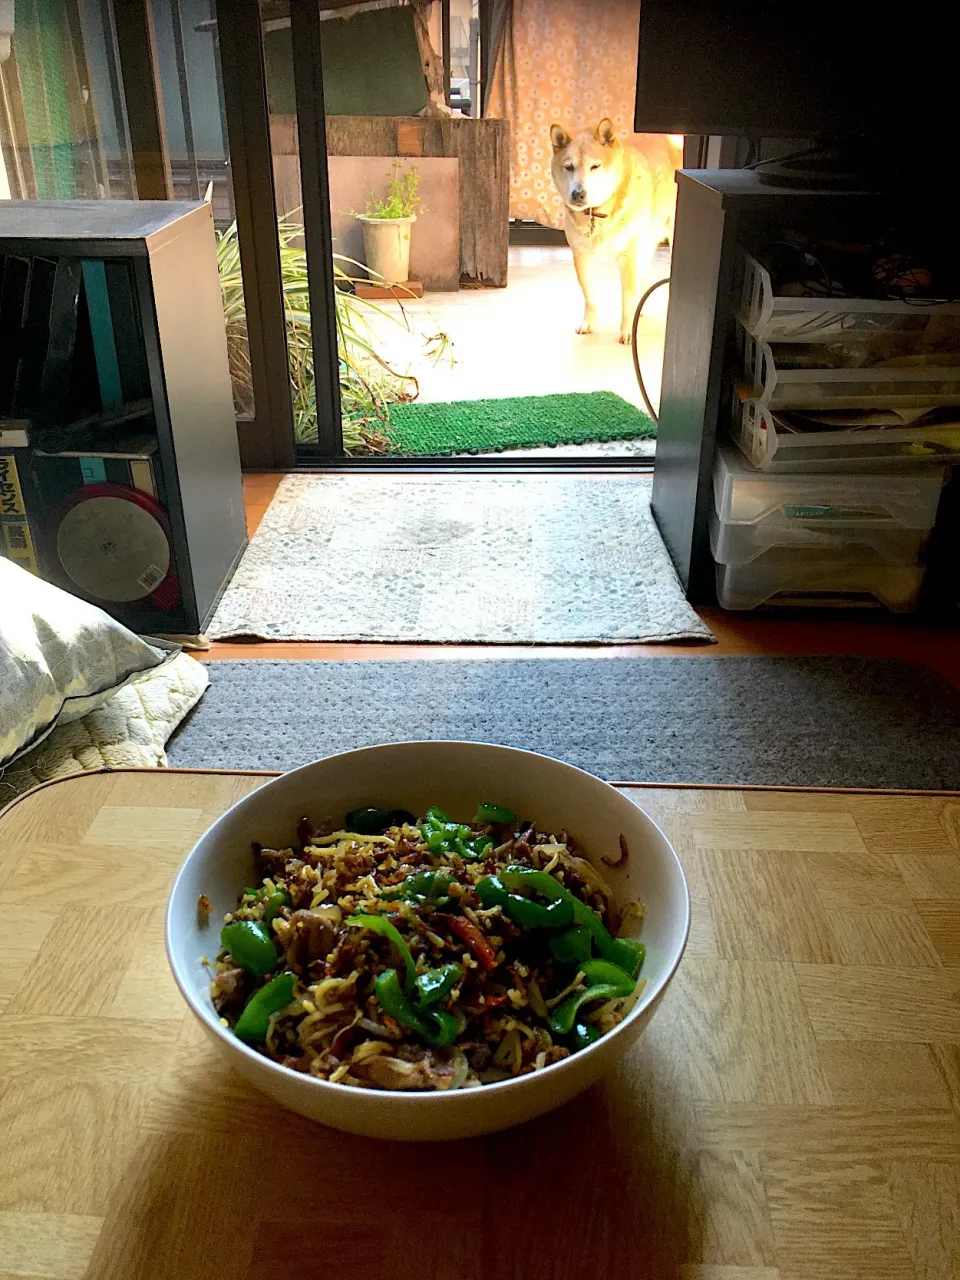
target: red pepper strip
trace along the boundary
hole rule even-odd
[[[466,1009],[471,1016],[476,1016],[487,1013],[493,1009],[507,1004],[507,996],[495,996],[489,995],[481,997],[477,1006]]]
[[[447,919],[449,928],[462,940],[475,955],[483,967],[489,971],[496,967],[496,958],[494,950],[482,930],[465,917],[454,916]]]

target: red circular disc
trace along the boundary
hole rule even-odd
[[[63,500],[56,536],[56,550],[62,567],[73,582],[92,598],[112,603],[148,600],[165,612],[173,608],[180,599],[167,512],[150,495],[126,485],[102,482],[84,485]]]

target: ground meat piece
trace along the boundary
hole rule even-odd
[[[351,1051],[359,1037],[360,1033],[358,1026],[362,1015],[358,1012],[351,1023],[341,1028],[336,1034],[329,1048],[329,1053],[332,1057],[342,1060]]]
[[[338,870],[342,879],[354,879],[370,871],[375,866],[375,857],[368,852],[347,852],[339,860]]]
[[[532,846],[536,839],[536,832],[531,824],[516,838],[511,856],[516,859],[530,862],[532,853]]]
[[[357,958],[363,949],[363,937],[358,933],[354,932],[346,935],[328,956],[327,961],[327,975],[332,977],[351,972],[356,966]]]
[[[301,849],[309,845],[321,835],[320,831],[309,817],[304,816],[299,821],[297,825],[297,839]]]
[[[255,850],[257,872],[260,879],[269,876],[275,878],[284,871],[287,863],[291,856],[291,850],[274,850],[261,847]]]
[[[469,1051],[467,1055],[470,1065],[474,1071],[478,1072],[484,1070],[490,1063],[492,1056],[492,1051],[488,1045],[480,1044]]]
[[[288,964],[298,964],[303,969],[316,962],[327,959],[335,944],[336,930],[329,920],[318,913],[308,910],[297,910],[291,915],[286,954]]]
[[[291,876],[285,882],[286,890],[290,894],[292,903],[295,909],[307,907],[312,901],[317,889],[317,880],[296,878]]]
[[[239,1015],[245,1005],[247,997],[248,977],[244,971],[238,967],[222,971],[216,974],[212,982],[212,997],[216,1009],[222,1016]]]

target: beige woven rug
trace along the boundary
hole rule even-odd
[[[650,477],[645,475],[297,475],[285,476],[206,633],[213,639],[240,636],[274,640],[526,643],[661,642],[691,638],[710,641],[713,636],[686,601],[650,511]]]

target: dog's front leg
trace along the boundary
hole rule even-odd
[[[627,344],[631,342],[634,316],[639,299],[638,278],[638,259],[637,246],[633,245],[618,258],[622,297],[621,325],[619,339],[620,343]]]
[[[578,334],[588,334],[592,331],[597,319],[597,311],[594,288],[594,265],[589,254],[574,251],[573,258],[577,277],[583,293],[585,306],[583,319],[577,330]]]

